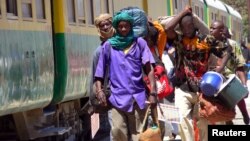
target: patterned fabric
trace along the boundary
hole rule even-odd
[[[190,87],[190,91],[196,92],[199,91],[199,83],[202,76],[207,70],[207,66],[209,54],[209,48],[207,44],[204,40],[200,40],[197,36],[191,39],[183,37],[180,41],[181,42],[174,42],[176,43],[177,51],[177,58],[176,67],[178,72],[177,73],[177,78],[179,74],[183,75],[179,77],[186,77],[184,78],[180,78],[181,81],[187,80],[188,86]]]
[[[210,47],[210,54],[208,62],[208,70],[210,71],[214,71],[218,72],[218,71],[223,74],[225,73],[225,68],[227,68],[222,66],[224,66],[223,62],[227,60],[226,58],[230,57],[232,53],[232,47],[225,41],[222,42],[215,39],[213,36],[209,35],[206,39],[206,40]]]
[[[242,52],[238,44],[234,40],[228,39],[228,42],[232,48],[232,52],[231,56],[226,65],[225,75],[228,76],[230,74],[234,74],[235,72],[236,68],[241,67],[243,67],[245,65],[245,61],[243,56],[242,53]]]
[[[210,44],[211,48],[211,54],[209,60],[209,70],[212,70],[217,66],[221,65],[223,56],[224,56],[228,53],[230,53],[230,57],[226,65],[222,74],[226,77],[231,74],[234,74],[236,70],[236,68],[241,67],[242,67],[245,65],[245,61],[243,56],[242,53],[241,49],[235,41],[230,39],[228,39],[222,42],[218,41],[214,41],[212,42],[214,43]],[[212,51],[215,50],[217,51]]]

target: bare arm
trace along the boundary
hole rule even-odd
[[[103,82],[102,78],[97,78],[96,76],[95,81],[96,93],[95,91],[96,95],[96,96],[102,106],[107,106],[107,102],[105,94],[102,87],[102,82]]]
[[[247,81],[244,70],[244,67],[239,67],[236,69],[236,73],[241,81],[241,82],[245,87],[247,85],[246,82]]]
[[[151,105],[155,106],[157,101],[156,102],[157,94],[156,87],[156,83],[154,75],[154,71],[152,66],[148,61],[144,66],[144,70],[149,79],[150,83],[151,89],[149,97],[149,101],[151,104]]]
[[[227,49],[227,51],[225,55],[223,56],[222,61],[220,66],[216,67],[215,71],[219,73],[221,73],[224,69],[230,57],[230,55],[232,51],[232,47],[230,45]]]

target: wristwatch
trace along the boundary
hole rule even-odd
[[[148,94],[152,96],[157,96],[157,93],[156,92],[152,92]]]

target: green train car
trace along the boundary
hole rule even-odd
[[[0,0],[0,7],[0,77],[0,140],[4,140],[10,138],[16,138],[20,140],[24,140],[37,139],[45,137],[49,138],[60,135],[60,139],[66,138],[73,134],[75,138],[79,137],[83,129],[81,125],[82,121],[80,120],[79,113],[81,106],[86,103],[80,101],[87,101],[88,97],[87,91],[90,74],[91,61],[93,52],[100,42],[95,28],[93,25],[94,14],[87,22],[84,9],[85,4],[94,7],[92,1],[78,0]]]
[[[97,31],[94,25],[94,18],[101,13],[110,13],[112,16],[116,11],[129,6],[136,6],[142,9],[156,21],[158,16],[171,15],[175,14],[189,2],[186,0],[157,0],[157,2],[152,0],[52,0],[0,0],[0,140],[66,140],[70,138],[76,140],[86,140],[85,135],[89,134],[89,120],[84,116],[80,115],[81,108],[87,103],[90,75],[90,70],[93,52],[100,43]],[[229,6],[224,4],[227,8],[225,14],[224,20],[233,32],[236,38],[240,38],[240,29],[235,29],[236,24],[241,23],[241,18],[239,14]],[[213,7],[207,0],[192,0],[194,12],[209,24],[208,18]],[[222,13],[221,10],[216,13]],[[199,10],[195,7],[199,7]]]

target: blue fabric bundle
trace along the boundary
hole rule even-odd
[[[137,37],[145,37],[147,35],[148,31],[147,24],[148,22],[147,17],[144,11],[141,9],[137,7],[126,7],[128,8],[124,8],[120,10],[120,12],[124,12],[124,11],[128,13],[132,18],[133,16],[134,22],[133,26],[134,36]]]

